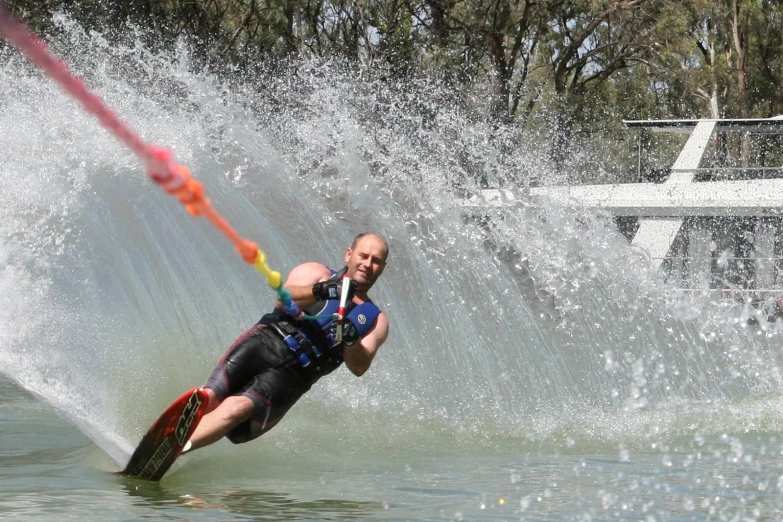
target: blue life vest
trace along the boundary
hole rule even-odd
[[[272,327],[295,354],[312,383],[322,376],[332,372],[344,362],[342,355],[344,344],[335,340],[331,330],[334,318],[339,308],[339,300],[331,299],[318,302],[304,310],[307,314],[315,316],[326,316],[315,320],[297,321],[278,309],[266,315],[259,321]],[[370,299],[361,304],[348,303],[346,307],[346,318],[351,321],[362,339],[373,328],[381,311]],[[346,268],[339,272],[330,269],[331,275],[330,280],[342,278]]]
[[[309,337],[319,348],[332,349],[340,343],[334,339],[331,330],[335,315],[339,309],[339,302],[336,298],[324,301],[318,302],[305,310],[309,315],[318,316],[326,316],[316,320],[322,332],[326,333],[327,343],[318,342],[318,336]],[[346,307],[346,316],[353,324],[362,338],[372,329],[381,311],[369,298],[366,302],[358,305],[352,302],[348,303]],[[343,277],[345,270],[338,272],[330,269],[331,275],[330,280],[339,279]],[[303,332],[307,336],[307,331],[312,329],[307,329]]]

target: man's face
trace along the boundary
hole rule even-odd
[[[348,248],[346,252],[344,260],[348,269],[347,273],[351,278],[357,282],[360,291],[366,292],[370,289],[380,275],[382,274],[386,264],[387,249],[383,240],[377,236],[369,234],[360,239],[354,248]]]

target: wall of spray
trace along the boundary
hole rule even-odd
[[[748,326],[741,313],[706,302],[673,300],[665,283],[626,242],[607,217],[547,206],[528,205],[467,217],[457,202],[478,187],[476,171],[495,181],[510,164],[546,180],[546,167],[535,149],[497,150],[492,130],[445,102],[441,85],[355,77],[334,63],[299,62],[293,69],[255,78],[255,85],[222,82],[208,72],[192,72],[186,48],[167,56],[152,54],[139,45],[116,46],[61,19],[69,39],[55,48],[147,141],[171,147],[178,161],[189,166],[215,205],[243,235],[259,243],[272,267],[285,273],[300,262],[314,259],[337,267],[353,235],[369,229],[383,233],[392,245],[390,263],[373,296],[390,318],[392,333],[369,374],[357,380],[343,370],[319,383],[301,407],[301,417],[330,411],[339,418],[365,418],[353,428],[378,435],[392,425],[414,446],[435,431],[455,445],[480,439],[505,438],[565,446],[597,440],[642,441],[652,433],[710,429],[719,418],[721,431],[761,422],[776,427],[783,415],[741,407],[779,389],[779,334],[774,325]],[[142,166],[91,118],[16,55],[5,49],[0,56],[0,149],[0,371],[57,409],[117,460],[121,460],[152,418],[183,389],[202,383],[232,340],[271,307],[275,295],[207,223],[193,219],[145,177]],[[302,422],[300,436],[315,439],[320,427]]]

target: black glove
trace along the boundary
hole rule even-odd
[[[344,318],[342,326],[342,342],[346,345],[352,345],[361,340],[361,338],[354,324],[348,318]],[[331,334],[336,337],[337,329],[340,327],[335,319],[331,326]]]
[[[312,291],[313,295],[317,301],[323,301],[333,299],[340,300],[343,277],[338,280],[329,280],[317,283],[313,286]],[[357,283],[353,280],[349,279],[348,302],[352,299],[358,287]]]

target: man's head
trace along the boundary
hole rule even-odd
[[[347,274],[357,282],[360,294],[366,293],[373,285],[385,268],[389,253],[388,245],[382,237],[373,233],[362,233],[357,236],[345,254],[344,260],[348,270]]]

